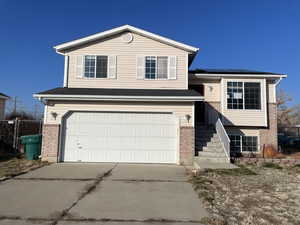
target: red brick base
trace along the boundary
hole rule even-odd
[[[43,127],[43,131],[42,150],[42,160],[45,161],[54,162],[58,162],[58,158],[59,140],[59,130],[60,126],[55,124],[44,124]]]
[[[184,165],[192,165],[193,163],[194,154],[195,146],[195,131],[194,127],[181,127],[180,130],[180,163]]]

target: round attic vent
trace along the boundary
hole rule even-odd
[[[126,43],[130,43],[133,39],[133,35],[130,33],[126,33],[121,36],[123,42]]]

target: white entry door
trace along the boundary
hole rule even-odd
[[[71,162],[118,162],[141,163],[176,163],[178,158],[177,149],[177,130],[178,128],[175,116],[169,113],[149,113],[127,112],[74,112],[65,119],[63,132],[64,140],[64,148],[62,152],[62,161]]]

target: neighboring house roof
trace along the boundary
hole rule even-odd
[[[97,88],[64,88],[60,87],[57,88],[41,92],[34,95],[34,97],[48,99],[66,99],[64,98],[73,99],[79,98],[92,99],[105,99],[109,100],[124,99],[136,100],[145,99],[153,100],[157,99],[166,100],[194,100],[192,101],[198,100],[202,100],[203,96],[195,90],[183,90],[161,89],[119,89]]]
[[[8,99],[10,97],[2,93],[0,93],[0,98],[4,99]]]
[[[102,32],[79,39],[61,44],[54,47],[56,50],[58,52],[84,44],[94,41],[109,37],[110,36],[121,33],[127,31],[128,31],[139,34],[166,44],[185,50],[196,54],[199,49],[195,47],[178,42],[147,31],[128,25],[124,25],[119,27],[115,28]]]
[[[196,69],[194,70],[189,70],[189,73],[193,75],[200,76],[213,76],[218,77],[225,76],[237,76],[244,77],[242,76],[249,77],[268,77],[272,78],[272,77],[276,78],[280,78],[280,77],[284,78],[288,76],[287,75],[278,73],[267,72],[251,70],[241,69]]]

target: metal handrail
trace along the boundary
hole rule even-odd
[[[221,118],[218,118],[215,125],[217,133],[220,139],[223,146],[223,149],[226,155],[229,162],[230,162],[230,140],[228,135],[220,119]]]

